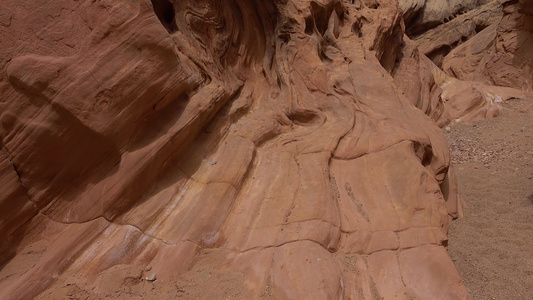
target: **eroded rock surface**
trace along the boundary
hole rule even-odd
[[[453,18],[438,26],[430,29],[415,37],[414,38],[420,50],[424,54],[440,67],[445,56],[452,50],[475,36],[486,28],[490,26],[492,27],[483,34],[486,35],[486,32],[492,32],[501,19],[503,14],[502,10],[502,6],[499,1],[492,1],[487,4],[477,7]],[[483,47],[484,43],[475,42],[471,43],[477,47]]]
[[[418,35],[449,21],[454,19],[458,16],[475,9],[484,4],[492,1],[490,0],[448,0],[444,1],[436,0],[399,0],[400,7],[404,12],[404,18],[407,26],[406,31],[408,35]]]
[[[487,28],[487,32],[475,40],[469,41],[449,54],[444,60],[443,69],[447,72],[461,79],[482,81],[491,84],[511,87],[530,92],[533,91],[533,84],[531,79],[533,75],[531,67],[533,63],[533,54],[531,50],[533,46],[533,14],[531,10],[533,3],[529,1],[504,1],[503,6],[504,15],[497,27]]]
[[[217,297],[226,294],[241,298],[304,299],[397,299],[470,298],[445,250],[449,221],[463,213],[446,142],[440,126],[474,111],[491,109],[485,98],[475,106],[456,97],[450,110],[444,83],[459,82],[440,71],[404,35],[404,17],[397,1],[292,1],[212,0],[194,1],[144,0],[128,1],[92,0],[24,1],[6,0],[0,9],[0,67],[2,71],[0,110],[0,191],[0,299],[44,298],[72,293],[90,297]],[[159,294],[145,293],[140,283],[160,282]]]

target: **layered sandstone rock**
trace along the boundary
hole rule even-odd
[[[444,1],[436,0],[398,0],[400,6],[404,13],[405,22],[407,26],[406,31],[408,35],[418,35],[424,33],[428,30],[436,27],[457,17],[457,16],[476,9],[482,5],[491,2],[491,0],[448,0]]]
[[[472,110],[487,109],[486,101],[475,107],[456,97],[460,109],[449,109],[442,74],[404,36],[403,14],[396,1],[289,1],[215,0],[191,1],[147,0],[125,1],[97,0],[21,1],[7,0],[0,9],[1,127],[0,192],[0,299],[46,298],[73,292],[92,298],[146,296],[157,298],[234,296],[239,298],[344,299],[398,299],[470,298],[446,251],[448,225],[462,210],[441,125]],[[146,282],[160,282],[159,290],[144,294]]]
[[[491,26],[490,32],[495,28],[502,17],[502,7],[499,1],[492,1],[487,4],[477,7],[462,14],[454,17],[439,26],[432,28],[413,38],[422,53],[432,60],[434,63],[440,67],[445,56],[451,51],[460,45],[464,47],[464,42],[472,38],[478,38],[477,33],[482,32],[486,35],[485,28]],[[483,43],[474,42],[470,44],[483,48]]]
[[[440,69],[427,57],[421,54],[421,50],[415,43],[405,36],[404,40],[405,45],[393,75],[398,91],[414,105],[424,112],[438,125],[442,127],[450,123],[467,122],[499,116],[502,102],[512,99],[524,99],[528,96],[522,91],[506,87],[493,86],[474,81],[463,81],[447,74]]]
[[[470,121],[497,116],[501,108],[501,103],[510,99],[527,97],[526,93],[530,92],[532,74],[528,71],[532,65],[531,52],[524,49],[529,49],[528,43],[533,36],[528,30],[529,16],[523,13],[525,5],[510,1],[493,1],[468,10],[468,3],[464,3],[465,7],[460,15],[454,15],[440,24],[424,32],[404,38],[406,43],[394,76],[400,91],[415,103],[419,108],[439,113],[432,118],[441,125],[453,122]],[[411,2],[400,1],[405,6]],[[419,88],[412,84],[419,81]],[[454,5],[442,2],[441,5]],[[452,8],[442,10],[444,13]],[[441,65],[445,72],[440,71]]]
[[[484,82],[488,84],[510,87],[529,92],[533,91],[533,67],[533,52],[529,49],[533,49],[533,13],[531,12],[533,5],[531,1],[501,1],[503,5],[503,16],[500,22],[493,24],[465,43],[452,50],[444,59],[442,65],[444,71],[453,76],[463,80],[472,80]]]

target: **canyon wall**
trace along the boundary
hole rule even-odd
[[[478,1],[448,8],[438,18],[424,1],[245,0],[203,1],[138,0],[126,1],[94,0],[21,1],[5,0],[0,10],[0,184],[0,299],[45,298],[65,294],[68,287],[90,298],[139,296],[146,283],[160,284],[154,298],[195,297],[217,298],[228,293],[238,298],[304,299],[466,299],[470,298],[446,250],[448,228],[452,219],[463,214],[442,126],[454,121],[497,116],[498,100],[520,97],[531,90],[530,48],[519,43],[509,50],[504,37],[508,34],[530,36],[529,15],[522,13],[516,2],[511,5]],[[432,62],[421,45],[420,34],[459,14],[480,7],[488,11],[500,10],[493,24],[514,24],[512,31],[490,24],[478,34],[492,37],[492,56],[512,54],[517,76],[507,81],[491,75],[498,67],[480,63],[475,72],[462,66],[475,55],[464,55],[478,35],[461,44],[452,41],[449,52]]]

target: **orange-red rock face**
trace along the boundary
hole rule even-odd
[[[533,91],[532,73],[533,55],[532,49],[533,45],[533,14],[530,9],[533,5],[530,1],[513,1],[499,0],[488,4],[470,13],[469,20],[473,22],[481,16],[485,15],[485,20],[489,18],[496,18],[498,22],[492,22],[490,26],[483,25],[480,32],[467,41],[463,38],[469,34],[462,34],[463,41],[453,42],[448,38],[446,42],[428,39],[425,43],[431,47],[441,46],[449,49],[445,57],[441,58],[442,67],[445,72],[461,80],[480,81],[488,84],[509,87],[529,92]],[[468,31],[468,24],[457,19],[456,24],[450,24],[450,28],[456,35],[460,32]],[[502,14],[498,15],[494,11],[494,6],[501,6]],[[476,24],[478,28],[482,20]],[[448,33],[447,37],[454,35]],[[448,47],[455,43],[454,47]]]
[[[408,25],[407,32],[412,34],[404,39],[405,45],[397,67],[392,73],[400,92],[428,114],[430,108],[432,119],[441,125],[452,122],[467,122],[497,116],[501,108],[500,103],[509,99],[526,97],[526,93],[531,93],[531,68],[533,60],[528,45],[533,36],[529,27],[530,17],[527,12],[528,4],[511,1],[468,1],[457,4],[429,1],[422,8],[415,1],[403,0],[399,3],[407,10],[404,19]],[[421,32],[419,23],[425,20],[426,16],[431,16],[443,19],[442,23],[426,21],[426,31]],[[413,23],[408,10],[416,8],[420,16]],[[442,10],[435,10],[440,6],[452,5]],[[450,12],[455,8],[459,13]]]
[[[397,1],[254,1],[250,0],[200,1],[137,0],[133,1],[6,1],[0,9],[0,92],[0,183],[0,299],[23,299],[60,293],[65,286],[74,285],[98,299],[118,290],[125,297],[138,295],[111,284],[114,278],[137,278],[143,269],[163,283],[186,279],[200,285],[205,280],[194,276],[200,267],[214,274],[241,274],[237,295],[243,298],[331,299],[396,298],[402,299],[469,298],[445,249],[450,219],[461,214],[461,203],[449,168],[450,160],[445,139],[438,126],[450,121],[439,80],[430,63],[416,54],[409,60],[398,60],[400,53],[416,53],[403,45],[403,19]],[[223,285],[225,276],[214,277],[211,288]],[[417,86],[401,77],[402,72],[416,79]],[[220,297],[224,291],[213,289],[210,297]],[[460,115],[471,106],[454,110]]]

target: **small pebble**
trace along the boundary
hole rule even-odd
[[[144,279],[147,281],[152,282],[156,280],[157,278],[156,279],[156,274],[154,273]]]

